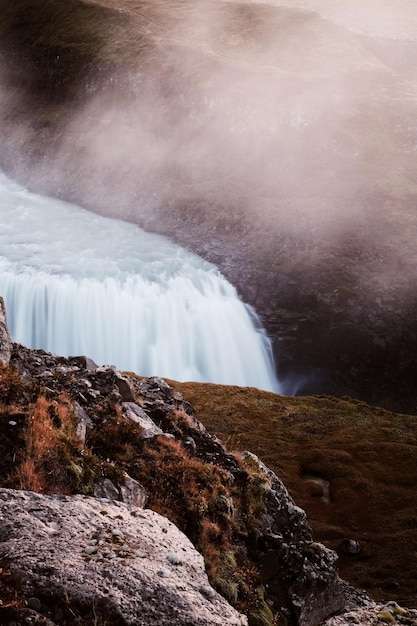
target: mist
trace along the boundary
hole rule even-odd
[[[166,235],[215,262],[249,302],[259,308],[269,330],[278,336],[292,334],[285,327],[285,311],[322,307],[349,317],[349,328],[361,324],[371,330],[380,319],[408,318],[416,304],[417,256],[415,206],[417,191],[414,162],[417,149],[417,73],[414,62],[417,51],[417,9],[412,2],[380,0],[364,4],[352,0],[342,5],[326,0],[255,2],[146,2],[138,0],[109,0],[104,9],[92,1],[84,4],[95,14],[74,24],[65,21],[66,48],[54,57],[53,72],[37,62],[42,79],[29,89],[8,75],[1,82],[3,165],[8,172],[40,192],[71,200],[95,211],[134,222]],[[71,41],[94,42],[83,54],[79,74],[74,78],[74,63],[65,58]],[[51,1],[45,3],[46,23],[64,20]],[[70,81],[56,80],[70,67]],[[396,322],[395,336],[402,334],[402,326]],[[31,75],[23,62],[21,76]]]

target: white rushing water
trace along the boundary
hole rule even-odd
[[[132,224],[99,216],[77,206],[31,193],[0,172],[0,295],[5,299],[10,333],[15,342],[65,356],[85,354],[100,364],[110,364],[145,376],[158,375],[182,381],[188,380],[252,386],[278,392],[280,387],[276,379],[270,343],[253,311],[239,300],[233,286],[225,280],[216,267],[158,235],[150,234]]]

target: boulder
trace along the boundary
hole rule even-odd
[[[105,617],[106,623],[135,626],[224,626],[247,626],[247,619],[230,606],[209,584],[204,568],[203,559],[183,533],[167,520],[151,510],[131,509],[123,503],[80,496],[46,496],[30,492],[0,489],[0,558],[7,557],[9,572],[19,583],[19,589],[36,620],[47,618],[49,625],[68,619],[73,623],[85,623],[91,613],[91,621]]]

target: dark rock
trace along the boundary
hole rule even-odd
[[[96,370],[98,366],[94,361],[94,360],[86,356],[73,356],[68,359],[70,363],[75,365],[81,369],[87,370],[88,372]]]
[[[128,378],[116,372],[115,380],[115,384],[124,402],[135,402],[135,394],[133,386],[129,381]]]
[[[86,410],[77,402],[74,402],[74,410],[79,420],[77,427],[77,434],[81,442],[85,444],[86,434],[88,429],[92,429],[94,425]]]
[[[36,611],[40,611],[42,606],[41,601],[36,597],[30,597],[27,602],[28,607]]]
[[[263,548],[263,554],[259,553],[259,564],[268,577],[268,582],[273,588],[280,578],[285,581],[293,612],[297,615],[299,626],[315,626],[327,615],[337,612],[344,608],[346,602],[343,585],[335,567],[337,555],[323,545],[313,542],[311,529],[308,525],[305,512],[296,505],[283,484],[274,473],[270,470],[253,454],[246,452],[246,456],[259,465],[269,482],[265,492],[266,515],[263,516],[263,526],[259,533],[257,541]],[[270,603],[274,599],[269,598]]]
[[[102,498],[110,500],[119,500],[119,490],[111,480],[107,478],[104,478],[94,484],[94,496],[98,498]]]
[[[346,538],[340,543],[338,548],[343,554],[353,556],[360,554],[361,550],[361,546],[359,541],[352,539],[348,539]]]

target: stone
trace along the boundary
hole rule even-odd
[[[36,597],[30,597],[27,602],[28,607],[36,611],[40,611],[42,606],[41,601]]]
[[[98,498],[102,498],[110,500],[119,500],[119,491],[112,481],[108,478],[104,478],[94,484],[94,496]]]
[[[94,498],[79,496],[47,496],[30,492],[0,489],[0,531],[4,524],[11,524],[7,536],[0,532],[0,558],[7,556],[10,572],[19,582],[19,593],[28,598],[42,597],[43,603],[61,606],[72,623],[77,623],[77,608],[82,604],[84,612],[89,606],[99,623],[103,618],[112,623],[141,626],[247,626],[247,619],[228,604],[209,584],[202,557],[187,538],[175,525],[151,510],[141,510],[140,515],[134,515],[126,504],[106,502],[106,515],[102,514],[102,502]],[[166,558],[170,555],[181,555],[181,567]],[[138,549],[144,554],[143,559],[136,556]],[[114,539],[118,537],[123,537],[123,545]],[[49,569],[45,573],[45,562]]]
[[[122,375],[116,371],[115,381],[114,381],[117,388],[124,402],[135,402],[135,394],[133,386],[128,379],[128,378]]]
[[[132,402],[124,402],[122,405],[123,413],[124,417],[133,421],[140,425],[142,432],[142,438],[149,438],[163,434],[163,431],[158,427],[156,425],[140,406]]]
[[[268,585],[272,587],[282,579],[286,585],[293,613],[297,616],[299,626],[315,626],[329,615],[344,609],[346,602],[343,584],[338,575],[335,565],[337,554],[323,545],[313,542],[311,529],[308,524],[305,512],[295,504],[281,480],[255,455],[247,451],[243,454],[257,465],[265,477],[264,500],[267,512],[262,518],[263,524],[258,541],[264,548],[258,563],[268,579]]]
[[[13,345],[10,336],[7,325],[6,310],[4,301],[2,297],[0,297],[0,364],[8,365],[10,361],[12,350]]]
[[[87,430],[93,428],[93,423],[91,419],[86,411],[78,402],[74,402],[74,410],[79,420],[76,428],[76,432],[79,439],[81,443],[85,443],[86,438]]]
[[[77,356],[73,357],[69,357],[69,361],[74,364],[78,367],[87,371],[91,372],[95,371],[98,367],[98,366],[94,361],[94,360],[89,357],[85,356]]]
[[[136,508],[134,507],[144,508],[148,500],[148,495],[144,487],[137,481],[132,478],[125,472],[124,477],[125,480],[124,485],[120,486],[121,497],[122,501],[126,503],[130,508]]]
[[[349,539],[345,538],[339,545],[339,549],[343,554],[353,556],[360,554],[361,550],[361,546],[359,541],[353,539]]]

